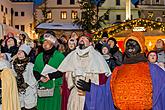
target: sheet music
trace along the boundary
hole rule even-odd
[[[53,67],[47,64],[46,64],[44,68],[41,73],[43,75],[47,75],[45,74],[56,72],[58,70]]]

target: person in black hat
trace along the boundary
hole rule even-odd
[[[107,40],[109,41],[107,41],[110,48],[109,53],[110,51],[111,57],[111,62],[114,62],[114,64],[112,64],[113,66],[111,69],[113,70],[116,66],[120,66],[122,63],[122,57],[123,59],[122,55],[123,56],[120,50],[119,49],[118,45],[117,47],[117,42],[115,38],[112,37]]]
[[[100,40],[96,43],[95,47],[96,51],[97,49],[101,54],[102,50],[103,43],[107,43],[108,37],[108,33],[107,32],[103,32],[101,40]]]

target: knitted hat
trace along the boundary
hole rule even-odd
[[[145,53],[147,49],[146,48],[145,43],[145,39],[143,33],[139,32],[134,32],[130,34],[125,38],[124,43],[124,47],[126,50],[126,42],[130,39],[137,41],[140,46],[142,54],[143,53]]]
[[[108,33],[107,32],[103,32],[102,37],[103,38],[104,37],[108,38]]]
[[[103,49],[105,47],[107,47],[108,50],[110,50],[110,45],[109,47],[108,43],[103,43],[102,48]]]
[[[158,58],[158,56],[156,51],[152,50],[148,52],[147,55],[147,59],[151,53],[155,53],[156,57],[157,60]]]
[[[56,36],[55,32],[51,31],[46,31],[47,34],[50,34],[54,36],[55,37]]]
[[[87,39],[91,42],[92,42],[93,36],[94,35],[86,32],[80,37],[84,36],[88,38]]]
[[[115,38],[111,37],[110,37],[107,42],[110,40],[114,41],[114,42],[116,46],[117,42]]]
[[[25,44],[23,44],[19,47],[19,51],[20,50],[24,51],[28,56],[31,50],[31,47]]]
[[[51,44],[52,42],[55,47],[56,47],[60,44],[59,43],[56,37],[51,34],[47,33],[45,33],[44,36],[44,41],[47,40],[51,42]]]

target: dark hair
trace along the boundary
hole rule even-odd
[[[23,41],[25,41],[26,37],[26,35],[25,34],[21,34],[19,35],[23,37]]]
[[[7,42],[10,38],[14,40],[14,43],[16,47],[17,45],[17,41],[14,37],[10,37],[6,39],[8,40],[5,41],[5,46],[9,47],[7,46]]]
[[[102,37],[103,38],[104,37],[108,38],[108,33],[107,32],[103,32]]]
[[[153,50],[149,51],[146,57],[148,58],[150,53],[156,53],[157,58],[158,58],[157,51]]]
[[[28,55],[27,55],[25,51],[23,51],[25,55],[26,58],[30,56]]]
[[[55,32],[48,30],[50,31],[46,31],[46,33],[48,33],[54,36],[55,37],[56,36]]]
[[[115,41],[114,42],[116,46],[117,42],[115,38],[111,37],[110,37],[107,42],[109,42],[109,40]]]

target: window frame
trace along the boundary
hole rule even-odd
[[[67,19],[67,11],[61,11],[60,13],[60,17],[62,20]],[[62,14],[66,13],[66,17],[64,17],[64,15]]]
[[[19,27],[21,26],[17,25],[15,25],[15,28],[19,30]],[[18,28],[16,27],[18,26]]]
[[[121,5],[121,1],[120,0],[116,0],[116,6],[120,6]]]
[[[24,25],[19,26],[21,27],[21,31],[25,31],[25,25]]]
[[[19,16],[18,12],[16,10],[14,13],[15,16]],[[17,14],[16,15],[16,13],[17,13]]]
[[[5,11],[4,10],[4,6],[2,4],[1,6],[1,12]]]
[[[21,16],[25,16],[25,12],[21,12]]]
[[[62,5],[62,0],[57,0],[57,5]]]
[[[75,5],[75,0],[70,0],[70,5]]]
[[[71,13],[71,19],[76,19],[78,15],[78,11],[76,11],[72,10]],[[74,13],[74,18],[73,16]]]
[[[6,6],[5,11],[5,13],[8,14],[8,10]]]
[[[116,21],[121,21],[121,15],[116,15]],[[118,19],[119,16],[120,19]]]

